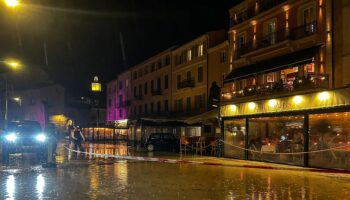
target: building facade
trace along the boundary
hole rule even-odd
[[[214,32],[209,32],[177,48],[172,53],[173,60],[172,81],[172,94],[173,100],[172,105],[175,115],[179,117],[194,116],[208,111],[208,97],[209,99],[208,89],[211,84],[208,79],[208,54],[209,56],[208,49],[222,43],[227,37],[227,33],[224,31],[212,31]]]
[[[224,139],[224,156],[234,158],[273,162],[295,165],[328,168],[338,168],[349,169],[350,141],[349,106],[350,90],[346,87],[349,79],[344,74],[349,70],[346,65],[347,60],[346,47],[342,44],[345,38],[338,38],[333,34],[335,26],[345,26],[342,22],[335,23],[334,16],[339,14],[332,9],[338,6],[344,11],[349,8],[344,1],[337,2],[326,0],[306,0],[300,1],[290,0],[264,1],[246,0],[230,10],[230,67],[231,71],[225,79],[222,93],[220,115],[222,119],[222,135]],[[337,32],[344,35],[345,30]]]
[[[130,71],[126,71],[118,75],[117,79],[115,79],[111,81],[107,84],[107,122],[111,123],[120,120],[124,120],[130,118],[131,114],[131,98],[132,100],[131,91],[131,73]]]
[[[171,111],[170,103],[172,98],[171,85],[171,48],[158,54],[135,66],[130,70],[132,75],[132,118],[147,117],[161,118],[168,117]]]

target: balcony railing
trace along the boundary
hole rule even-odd
[[[132,104],[131,103],[130,101],[121,101],[123,102],[119,102],[118,107],[119,108],[128,107]]]
[[[156,90],[152,90],[151,92],[153,96],[162,95],[162,93],[161,89],[154,89]]]
[[[195,86],[193,77],[192,79],[188,79],[180,82],[177,84],[177,88],[180,89],[191,87],[194,87]]]
[[[229,100],[233,98],[247,97],[252,96],[270,95],[278,93],[278,94],[283,93],[287,93],[297,91],[317,89],[321,88],[322,89],[329,89],[329,79],[328,74],[319,74],[317,75],[311,75],[309,80],[305,78],[299,78],[294,81],[292,85],[281,82],[277,82],[269,83],[262,85],[256,85],[248,86],[240,90],[235,91],[231,92],[222,93],[223,100]]]
[[[230,27],[232,27],[243,22],[260,14],[274,7],[287,1],[288,0],[262,0],[258,2],[257,10],[255,6],[250,7],[245,10],[244,11],[237,14],[236,13],[236,17],[231,18],[230,23]]]
[[[235,58],[238,59],[243,55],[263,48],[274,45],[287,40],[296,40],[315,34],[317,30],[317,22],[315,21],[298,27],[292,28],[285,28],[256,39],[256,41],[251,41],[246,43],[240,48],[235,52]]]

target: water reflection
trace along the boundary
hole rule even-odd
[[[120,142],[116,144],[110,143],[103,144],[97,143],[92,143],[84,144],[85,151],[91,153],[109,155],[115,155],[124,156],[129,154],[127,144],[126,142]],[[91,158],[100,157],[108,157],[106,156],[97,156],[90,155],[87,157]]]
[[[6,184],[7,198],[5,199],[10,200],[14,200],[15,198],[15,179],[14,175],[9,175],[7,178]]]
[[[127,187],[128,183],[128,166],[127,162],[123,162],[125,163],[119,163],[114,165],[114,172],[117,179],[121,187],[120,189],[125,189]]]
[[[43,199],[43,194],[45,186],[45,180],[42,174],[39,174],[37,177],[36,187],[37,195],[37,196],[39,200]]]

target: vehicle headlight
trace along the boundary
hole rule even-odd
[[[46,141],[47,138],[45,134],[39,134],[36,136],[36,140],[40,142],[42,142]]]
[[[17,137],[15,133],[11,133],[5,136],[5,137],[7,141],[14,142],[16,141]]]

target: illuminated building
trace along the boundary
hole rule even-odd
[[[225,77],[220,112],[222,119],[222,135],[224,139],[224,156],[234,158],[273,162],[314,167],[350,169],[348,159],[350,152],[350,148],[343,145],[350,144],[350,126],[349,122],[350,100],[350,88],[346,87],[350,83],[349,74],[349,59],[346,53],[347,49],[344,44],[349,44],[349,40],[345,37],[348,33],[342,26],[342,16],[348,15],[349,7],[341,1],[319,0],[296,1],[286,0],[269,1],[265,0],[247,0],[230,9],[230,63],[232,71]],[[333,147],[340,147],[335,150],[329,150],[317,153],[305,154],[300,152],[325,150]],[[337,16],[337,22],[333,21],[332,15]],[[339,10],[332,10],[332,7]]]

